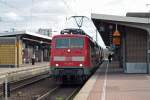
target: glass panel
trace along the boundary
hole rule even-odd
[[[69,39],[67,38],[58,38],[60,39],[56,39],[56,48],[69,48]]]
[[[83,48],[84,42],[83,38],[60,38],[56,39],[56,48]]]
[[[84,44],[83,38],[70,38],[70,48],[83,48],[83,44]]]

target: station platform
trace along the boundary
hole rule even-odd
[[[150,75],[148,74],[124,74],[121,68],[116,68],[112,66],[107,62],[105,61],[85,84],[79,92],[75,97],[74,100],[149,100],[150,98]]]
[[[43,62],[41,63],[35,63],[35,65],[30,64],[32,63],[28,64],[25,64],[18,68],[4,68],[0,67],[0,84],[1,84],[5,81],[6,77],[8,81],[11,82],[17,81],[29,78],[40,75],[41,74],[48,73],[49,71],[49,62]]]

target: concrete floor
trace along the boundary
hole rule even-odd
[[[84,86],[77,95],[74,99],[75,100],[150,100],[150,75],[146,74],[125,74],[120,70],[119,69],[121,68],[113,68],[109,66],[111,65],[106,63],[108,62],[104,62],[91,78],[88,80]]]

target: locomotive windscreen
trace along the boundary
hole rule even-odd
[[[56,48],[83,48],[84,42],[83,38],[57,38],[56,41]]]

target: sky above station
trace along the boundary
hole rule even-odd
[[[66,24],[66,19],[73,15],[78,15],[86,16],[90,18],[91,13],[103,14],[114,15],[125,16],[127,12],[146,12],[150,11],[150,6],[146,6],[146,4],[150,4],[150,0],[0,0],[0,31],[9,31],[12,29],[21,30],[25,30],[36,31],[40,28],[52,28],[54,32],[58,32],[59,30],[64,28]]]

